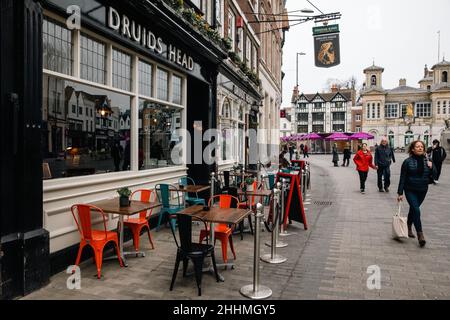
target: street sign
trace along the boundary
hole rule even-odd
[[[325,26],[315,27],[313,29],[313,36],[325,34],[338,33],[340,32],[339,27],[340,26],[336,24],[336,25]]]

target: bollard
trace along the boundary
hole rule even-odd
[[[272,264],[280,264],[286,262],[287,258],[277,254],[277,245],[278,241],[279,225],[281,212],[279,204],[280,195],[281,191],[278,189],[274,189],[274,219],[275,217],[275,207],[278,213],[278,217],[274,220],[274,224],[272,233],[271,238],[271,253],[265,255],[261,257],[261,260],[267,263]],[[275,203],[279,205],[275,206]]]
[[[240,293],[244,296],[251,299],[256,300],[264,299],[268,298],[272,296],[272,290],[265,286],[261,286],[259,282],[260,274],[259,266],[260,256],[260,229],[255,227],[254,244],[254,257],[253,284],[245,286],[240,289]],[[257,211],[255,217],[255,224],[257,227],[260,223],[263,216],[263,207],[259,202],[257,205]]]
[[[307,176],[306,169],[302,169],[301,176],[301,190],[303,198],[304,201],[306,197],[306,178]]]
[[[280,209],[281,207],[281,213],[279,216],[279,221],[275,222],[274,223],[278,224],[277,231],[275,234],[275,243],[277,248],[283,248],[288,247],[288,244],[278,240],[281,232],[281,225],[283,225],[284,219],[285,210],[284,209],[284,195],[283,191],[281,191],[281,196],[279,199],[279,203],[281,199]],[[286,186],[286,180],[282,178],[283,184],[278,183],[277,186],[280,187],[281,185],[281,190],[284,190],[285,190]],[[269,242],[265,244],[267,245],[265,246],[272,247],[272,243]]]
[[[211,191],[211,196],[210,196],[211,198],[214,197],[215,189],[215,180],[216,182],[215,176],[215,172],[212,172],[211,175],[211,188],[210,193]]]
[[[285,197],[286,183],[286,179],[282,179],[281,198],[281,202],[282,214],[280,218],[282,222],[280,226],[281,230],[280,235],[281,237],[285,237],[290,236],[297,233],[288,233],[287,230],[283,229],[285,228],[284,220],[285,210]]]

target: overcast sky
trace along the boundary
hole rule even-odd
[[[290,31],[286,33],[287,38],[284,48],[284,61],[283,70],[286,74],[283,84],[283,106],[289,106],[296,81],[296,52],[303,52],[307,55],[299,57],[299,75],[300,91],[306,93],[314,93],[324,91],[328,78],[347,79],[354,75],[358,80],[359,87],[365,81],[363,71],[366,67],[371,66],[375,58],[375,64],[385,68],[383,76],[383,87],[387,89],[397,87],[400,78],[406,78],[409,86],[418,87],[418,81],[422,79],[425,63],[431,68],[438,61],[438,31],[441,30],[441,61],[445,52],[447,62],[450,60],[450,0],[338,0],[309,0],[316,6],[325,13],[342,12],[342,19],[337,22],[340,26],[341,65],[328,69],[315,67],[314,60],[314,45],[312,33],[314,22],[310,22],[291,27]],[[307,8],[315,10],[315,14],[321,14],[305,0],[287,0],[287,10],[292,11]]]

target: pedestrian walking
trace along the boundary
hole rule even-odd
[[[309,149],[308,145],[305,145],[303,151],[304,158],[309,158]]]
[[[440,146],[440,141],[438,140],[434,140],[433,142],[433,146],[427,150],[427,154],[429,155],[429,159],[431,159],[433,164],[433,179],[435,184],[438,184],[441,175],[442,169],[442,165],[445,160],[447,156],[446,152],[444,148]]]
[[[336,167],[340,166],[338,165],[339,161],[338,148],[336,143],[334,143],[333,146],[332,150],[333,154],[333,158],[332,162],[333,162],[335,167]]]
[[[349,167],[351,157],[352,153],[351,151],[351,147],[349,143],[347,143],[345,148],[344,151],[344,157],[342,166],[345,167]]]
[[[388,144],[388,140],[385,136],[382,140],[380,145],[376,148],[375,153],[375,164],[378,168],[378,186],[379,192],[389,192],[389,188],[391,183],[390,179],[391,175],[390,169],[392,162],[394,163],[396,162],[394,152]],[[384,179],[384,187],[383,184],[383,177]]]
[[[412,229],[413,223],[415,228],[420,247],[424,247],[426,243],[422,227],[421,218],[421,211],[420,207],[424,201],[428,191],[428,187],[432,171],[433,163],[427,160],[425,143],[421,141],[414,141],[409,148],[409,153],[410,157],[403,162],[398,190],[398,202],[402,202],[405,197],[410,207],[408,218],[408,236],[411,238],[415,238]]]
[[[373,157],[368,148],[367,144],[363,144],[361,149],[357,152],[353,160],[356,165],[358,173],[359,173],[360,181],[360,190],[362,194],[365,194],[366,182],[368,177],[369,169],[370,168],[377,170],[377,168],[373,163]]]
[[[115,170],[116,172],[120,171],[120,165],[123,155],[123,149],[118,140],[113,145],[111,149],[111,154],[114,164]]]
[[[292,163],[294,152],[294,148],[291,144],[289,147],[290,160]]]

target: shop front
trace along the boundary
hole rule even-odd
[[[12,173],[15,183],[12,198],[18,199],[31,193],[32,202],[30,207],[22,206],[19,211],[31,217],[34,223],[11,223],[10,215],[17,214],[17,204],[2,205],[1,222],[2,249],[5,253],[0,266],[3,272],[2,287],[11,296],[23,295],[46,283],[50,274],[60,271],[74,262],[79,236],[70,211],[71,206],[77,203],[86,203],[115,196],[120,187],[151,188],[162,182],[174,183],[187,174],[200,183],[207,183],[211,170],[216,170],[215,165],[193,162],[194,144],[188,145],[187,131],[193,136],[198,128],[194,124],[202,122],[201,133],[216,126],[216,84],[219,65],[226,55],[222,50],[194,31],[164,3],[144,1],[109,1],[53,0],[36,2],[23,0],[9,2],[16,21],[7,21],[7,12],[2,8],[2,24],[9,27],[1,31],[2,40],[14,41],[5,33],[23,31],[25,41],[35,46],[13,46],[16,53],[26,57],[34,76],[16,85],[20,90],[3,86],[8,73],[5,67],[8,58],[15,61],[12,53],[2,49],[2,100],[5,93],[18,91],[17,109],[14,102],[8,102],[12,109],[4,114],[31,131],[24,131],[29,138],[29,144],[21,145],[17,153],[10,157],[17,171],[26,166],[23,176]],[[11,234],[23,234],[30,231],[40,234],[33,236],[43,253],[35,253],[38,262],[30,267],[45,271],[31,274],[29,289],[24,289],[21,272],[27,272],[18,259],[13,259],[13,245],[20,245],[23,239],[8,240]],[[33,19],[35,27],[22,30],[15,22],[23,19]],[[5,172],[8,161],[2,162],[2,191],[7,189]],[[15,128],[6,125],[3,129],[8,138]],[[42,168],[47,168],[47,179],[42,182]],[[18,283],[16,290],[11,290],[7,283]],[[24,193],[25,181],[30,181],[29,189]],[[22,102],[28,105],[16,114]],[[118,221],[110,220],[110,227],[114,227]],[[35,16],[29,18],[30,9]]]
[[[237,71],[229,63],[222,64],[218,78],[218,91],[217,96],[218,118],[218,126],[220,133],[220,153],[219,170],[228,170],[237,164],[247,166],[250,164],[250,158],[249,139],[255,138],[257,133],[258,125],[257,119],[254,119],[249,115],[254,113],[255,108],[259,110],[257,106],[262,98],[256,85],[251,83],[248,79]],[[250,133],[249,129],[254,130],[254,135]]]

